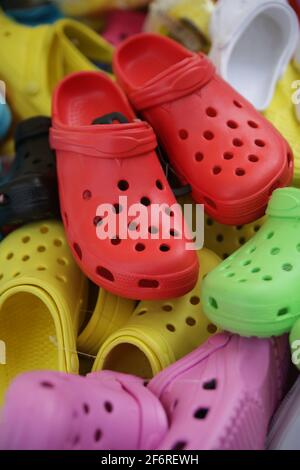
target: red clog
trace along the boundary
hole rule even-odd
[[[236,92],[233,88],[217,75],[211,62],[202,54],[195,54],[187,50],[169,38],[152,34],[140,34],[128,39],[119,46],[114,57],[114,69],[117,79],[128,96],[133,106],[153,127],[172,164],[182,181],[191,185],[194,199],[198,202],[205,204],[206,211],[218,221],[225,224],[240,225],[252,222],[263,215],[270,196],[274,189],[288,185],[293,174],[293,156],[288,144],[268,121],[257,112],[252,105]]]
[[[82,72],[67,76],[60,84],[54,94],[51,145],[56,150],[61,210],[69,244],[80,267],[93,282],[120,296],[138,299],[153,299],[170,298],[183,295],[194,287],[198,276],[198,262],[195,252],[186,250],[185,227],[180,209],[167,213],[170,226],[167,240],[162,235],[162,219],[154,226],[146,226],[146,232],[152,233],[152,238],[144,239],[138,238],[141,227],[135,225],[130,217],[126,221],[126,235],[122,236],[119,232],[128,212],[119,202],[119,196],[127,196],[127,208],[136,203],[150,215],[153,204],[165,204],[170,207],[176,202],[161,167],[155,151],[157,143],[153,130],[147,123],[137,120],[123,93],[111,79],[99,72]],[[107,204],[117,219],[116,230],[109,238],[99,240],[99,231],[104,222],[103,216],[99,216],[100,204]],[[128,231],[136,232],[137,240],[127,236]]]

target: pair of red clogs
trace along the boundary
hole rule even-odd
[[[191,185],[194,200],[205,205],[205,210],[218,221],[227,224],[243,224],[255,220],[263,215],[272,191],[289,183],[293,172],[293,156],[288,144],[274,128],[250,104],[215,73],[214,67],[205,56],[192,53],[170,39],[150,34],[140,34],[123,42],[116,51],[114,58],[114,70],[119,86],[101,72],[81,72],[69,76],[62,81],[56,90],[53,103],[53,120],[51,134],[51,145],[56,151],[62,215],[69,243],[82,270],[97,284],[121,296],[140,299],[170,298],[182,295],[191,290],[197,281],[199,268],[196,253],[187,249],[188,237],[180,208],[169,209],[176,201],[157,156],[157,138],[182,183]],[[166,237],[164,226],[166,218],[159,219],[154,225],[150,216],[153,206],[163,204],[170,226]],[[148,236],[130,211],[136,203],[149,217]],[[105,218],[101,210],[104,206],[115,218],[115,232],[103,237]],[[133,109],[146,120],[138,120]],[[124,236],[124,222],[130,236]],[[126,208],[121,202],[126,200]]]

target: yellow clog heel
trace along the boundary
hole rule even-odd
[[[76,336],[83,320],[87,290],[87,281],[74,261],[66,241],[62,224],[55,221],[47,221],[28,225],[18,229],[9,235],[0,243],[0,342],[5,351],[5,358],[0,365],[0,403],[6,389],[13,378],[21,372],[44,369],[57,370],[73,373],[78,373],[78,357],[76,351]]]
[[[83,70],[95,70],[99,68],[94,64],[101,63],[110,68],[112,60],[113,47],[90,28],[74,20],[68,19],[59,20],[53,24],[34,27],[28,27],[17,23],[0,13],[0,36],[1,40],[0,61],[0,75],[7,85],[8,100],[16,116],[20,119],[25,119],[37,115],[43,115],[50,116],[51,110],[51,98],[54,87],[64,77],[70,73]]]
[[[294,85],[300,78],[300,71],[295,67],[293,63],[290,63],[282,79],[278,82],[274,97],[268,109],[264,113],[265,117],[273,123],[273,124],[282,134],[286,138],[290,145],[294,154],[294,175],[292,185],[299,188],[300,186],[300,123],[297,118],[296,114],[295,105],[292,99],[292,95],[297,92]]]
[[[148,379],[193,350],[207,340],[209,336],[217,332],[217,328],[207,319],[203,313],[199,296],[203,277],[220,263],[220,258],[210,251],[204,249],[198,252],[200,267],[199,279],[194,289],[188,294],[180,298],[172,299],[168,301],[142,301],[138,306],[124,327],[119,329],[107,339],[101,348],[94,363],[93,371],[107,369],[136,375]]]
[[[120,328],[124,326],[134,312],[137,302],[132,300],[123,298],[115,295],[101,288],[94,286],[95,293],[93,297],[96,299],[95,306],[87,311],[88,314],[85,320],[85,325],[77,339],[77,343],[78,351],[89,356],[96,356],[101,346],[109,336]]]

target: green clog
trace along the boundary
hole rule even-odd
[[[265,223],[255,236],[209,274],[203,283],[202,294],[203,307],[206,314],[214,323],[223,329],[245,336],[253,336],[264,337],[277,336],[291,331],[293,327],[300,318],[300,190],[295,188],[285,188],[274,191],[267,210],[268,217]],[[296,332],[291,332],[291,338],[295,341]],[[300,339],[300,329],[298,325],[299,336]]]

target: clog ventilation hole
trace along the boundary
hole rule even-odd
[[[97,266],[95,269],[97,275],[109,282],[115,282],[115,275],[105,266]],[[158,288],[160,284],[156,279],[140,279],[138,282],[138,287],[143,288]],[[117,184],[117,186],[120,195],[127,192],[130,188],[130,182],[125,179],[120,179]],[[73,250],[76,257],[81,261],[84,255],[83,251],[80,245],[75,241],[73,244]],[[147,244],[144,242],[137,241],[134,245],[134,251],[137,253],[142,253],[147,251]],[[84,201],[88,201],[92,200],[93,195],[91,191],[85,188],[82,193],[82,197]],[[147,196],[143,196],[138,203],[146,207],[151,207],[151,199]],[[171,249],[171,245],[167,243],[161,243],[158,250],[162,253],[168,253]],[[122,244],[122,239],[116,234],[110,241],[113,246],[117,247]],[[122,213],[123,207],[118,203],[112,204],[112,211],[118,215]],[[95,228],[103,223],[103,217],[99,216],[95,216],[92,221]],[[165,191],[165,186],[161,180],[157,179],[155,182],[155,186],[158,191]],[[128,229],[132,231],[138,231],[140,227],[133,222],[129,222]],[[149,234],[156,234],[159,232],[159,228],[155,226],[149,226],[148,229]],[[180,233],[171,227],[169,233],[171,238],[179,237]],[[171,218],[174,218],[174,213],[167,207],[164,212]],[[68,214],[65,211],[63,219],[67,228],[68,225]]]
[[[247,159],[250,164],[256,164],[263,158],[263,154],[260,155],[261,150],[265,148],[267,144],[263,139],[253,136],[253,148],[256,152],[254,151],[247,156]],[[224,152],[221,158],[220,164],[212,166],[211,171],[212,175],[217,176],[223,172],[225,163],[231,160],[234,164],[235,155],[233,151],[229,150]],[[200,164],[206,160],[206,156],[202,149],[195,152],[194,159],[196,165]],[[206,129],[202,134],[203,141],[209,142],[215,140],[215,134],[210,129]],[[233,173],[237,178],[244,177],[247,173],[247,169],[240,166],[234,167],[233,165]],[[234,132],[238,132],[240,125],[236,120],[229,119],[226,123],[226,127]],[[212,120],[218,116],[218,111],[216,108],[209,106],[205,111],[207,118]],[[233,135],[232,138],[232,146],[237,149],[244,146],[244,142],[240,137]],[[180,141],[187,141],[189,138],[189,131],[183,128],[178,130],[178,137]],[[217,210],[217,203],[210,198],[204,195],[203,199],[205,203],[213,209]],[[253,120],[248,120],[247,125],[249,129],[255,132],[260,127],[258,123]],[[278,180],[270,186],[268,192],[270,195],[276,189],[282,187],[282,181]],[[290,169],[293,163],[292,155],[288,152],[287,157],[288,166]],[[233,104],[234,108],[242,109],[243,107],[239,101],[233,99]],[[211,162],[211,153],[207,157]]]
[[[210,408],[206,407],[200,407],[196,409],[195,409],[193,413],[193,418],[197,420],[204,421],[209,416]],[[217,379],[213,378],[213,379],[203,382],[202,386],[203,390],[208,391],[206,392],[210,393],[213,391],[217,390],[218,384]],[[183,439],[181,440],[177,440],[171,448],[171,450],[184,450],[188,445],[188,441]],[[173,411],[177,408],[179,404],[179,400],[177,399],[176,398],[172,405]]]
[[[35,258],[37,253],[41,262],[36,265],[36,269],[39,273],[47,270],[47,264],[43,262],[42,256],[47,250],[47,246],[39,243],[33,247],[31,236],[27,235],[24,235],[21,240],[24,250],[28,247],[28,250],[17,255],[12,251],[10,250],[5,256],[6,261],[14,260],[16,256],[20,257],[21,255],[21,260],[24,264],[31,261],[32,255],[33,253],[33,258]],[[62,256],[58,252],[56,260],[58,270],[55,274],[55,278],[60,282],[67,283],[67,278],[61,270],[66,268],[69,264],[69,260]],[[63,245],[63,241],[59,238],[53,238],[50,243],[59,250]],[[49,227],[46,225],[42,225],[39,229],[40,234],[44,236],[49,235],[51,236]],[[20,270],[16,272],[10,277],[16,278],[20,276],[23,272]],[[0,280],[5,279],[5,274],[0,272]],[[49,237],[46,242],[49,243]]]
[[[209,217],[205,217],[205,222],[209,231],[209,227],[217,226],[216,231],[215,240],[220,247],[217,251],[218,254],[222,249],[222,245],[225,245],[229,238],[234,238],[239,246],[243,246],[254,234],[258,232],[262,225],[258,222],[248,227],[243,225],[229,227],[231,229],[227,234],[226,231],[222,232],[218,232],[218,228],[219,224]],[[221,256],[224,260],[228,258],[232,253],[229,253],[224,250]],[[244,233],[244,229],[248,229],[245,235]],[[214,235],[209,234],[209,239]],[[220,231],[222,228],[220,226]],[[210,244],[207,245],[210,247]]]
[[[185,323],[185,325],[189,327],[193,327],[197,325],[197,320],[192,316],[191,315],[181,318]],[[189,300],[189,303],[199,309],[200,299],[198,296],[192,295]],[[174,308],[171,303],[166,303],[161,306],[162,312],[169,313],[173,312]],[[170,322],[166,322],[165,327],[170,333],[175,333],[177,330],[176,325]],[[217,328],[213,323],[209,323],[206,328],[208,334],[212,335],[217,332]],[[148,308],[142,308],[141,310],[137,310],[135,316],[145,316],[148,312]],[[198,312],[197,310],[197,314],[199,314]]]
[[[270,274],[264,274],[261,267],[253,264],[253,260],[249,257],[240,263],[240,267],[249,269],[251,275],[257,275],[261,276],[261,281],[269,283],[273,281],[275,277]],[[236,275],[238,274],[232,270],[232,265],[229,259],[229,263],[221,266],[219,269],[223,274],[225,278],[236,278],[236,280],[239,284],[243,284],[249,282],[249,276],[241,277]],[[280,269],[287,274],[292,272],[294,268],[293,264],[289,262],[281,263]],[[290,312],[290,308],[286,306],[281,308],[277,312],[277,316],[282,317],[288,315]],[[219,306],[217,300],[213,297],[209,297],[208,301],[211,308],[218,310]],[[269,251],[270,256],[276,256],[280,254],[281,250],[279,246],[273,246]],[[275,234],[273,231],[269,231],[266,235],[266,240],[272,240]],[[248,254],[249,255],[253,254],[256,250],[256,246],[252,245],[254,246],[249,247]],[[300,254],[300,242],[296,246],[296,251]]]
[[[91,407],[87,402],[82,402],[80,410],[74,410],[74,411],[72,416],[74,420],[78,419],[79,413],[81,413],[86,416],[90,415]],[[114,412],[114,407],[111,402],[107,400],[102,403],[102,408],[106,414],[110,414]],[[103,435],[103,433],[100,427],[97,427],[93,433],[93,439],[96,444],[100,442]],[[74,448],[79,447],[81,440],[80,434],[75,434],[75,436],[72,436],[72,447]],[[50,389],[55,389],[55,384],[51,381],[43,381],[38,384],[43,388]]]

